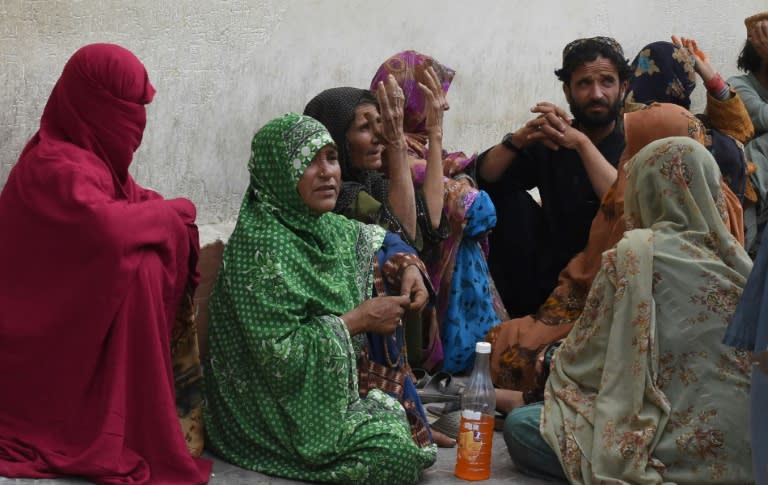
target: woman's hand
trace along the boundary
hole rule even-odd
[[[446,109],[447,103],[443,89],[439,79],[433,67],[430,66],[424,70],[422,78],[424,82],[419,82],[418,85],[424,95],[425,105],[424,104],[425,124],[431,154],[433,149],[438,151],[440,156],[431,156],[427,158],[427,163],[437,163],[439,160],[443,165],[442,170],[442,174],[449,177],[455,173],[461,171],[457,161],[449,160],[442,160],[443,113]]]
[[[404,93],[391,74],[386,78],[386,85],[381,80],[377,88],[376,95],[380,108],[382,122],[379,134],[386,148],[391,147],[398,149],[404,149],[406,143],[403,129],[404,107]]]
[[[341,316],[352,335],[364,332],[371,332],[386,335],[393,333],[402,323],[402,317],[410,305],[410,297],[406,296],[379,296],[367,300],[357,307]]]
[[[686,48],[696,61],[694,67],[696,71],[705,83],[714,78],[717,73],[711,65],[707,54],[706,54],[698,47],[697,42],[693,39],[683,37],[679,38],[674,35],[671,38],[673,44],[677,46]]]
[[[414,265],[408,265],[403,271],[401,278],[401,295],[409,298],[407,309],[413,311],[421,310],[427,302],[428,292],[425,285],[421,271]]]
[[[382,123],[377,135],[384,145],[383,162],[386,166],[389,180],[389,192],[387,199],[393,213],[400,223],[407,238],[415,241],[417,224],[415,194],[412,178],[407,159],[407,145],[403,128],[404,108],[404,93],[391,74],[386,77],[386,83],[379,81],[376,96],[379,103]]]
[[[429,66],[424,72],[423,78],[424,82],[417,83],[425,96],[425,127],[429,138],[438,137],[442,140],[443,114],[447,105],[444,92],[439,79],[433,67]]]
[[[768,62],[768,21],[762,20],[757,22],[753,28],[748,34],[747,38],[763,61],[764,62]]]

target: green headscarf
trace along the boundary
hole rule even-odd
[[[314,214],[307,208],[297,190],[298,181],[321,147],[334,142],[323,125],[311,118],[289,113],[266,124],[254,137],[249,165],[250,181],[235,229],[224,252],[224,259],[210,303],[209,343],[211,364],[205,375],[205,421],[210,444],[218,453],[239,466],[294,479],[340,483],[413,483],[434,459],[434,450],[421,450],[413,442],[404,411],[394,398],[374,390],[365,400],[359,399],[356,376],[356,357],[347,328],[339,316],[352,309],[372,295],[373,260],[385,237],[383,228],[362,224],[333,213]]]
[[[323,146],[334,143],[324,126],[311,118],[294,114],[287,114],[268,123],[254,137],[252,143],[252,155],[248,164],[250,183],[230,245],[241,249],[229,253],[240,261],[225,258],[225,263],[249,264],[253,267],[248,269],[237,266],[243,279],[233,286],[258,294],[273,295],[275,303],[286,309],[290,302],[282,300],[286,294],[297,292],[294,311],[303,311],[301,307],[307,305],[310,314],[341,314],[357,306],[365,297],[358,292],[357,241],[360,225],[345,218],[329,213],[318,216],[308,209],[297,190],[298,182],[315,155]],[[383,230],[375,237],[379,244],[367,244],[371,259],[383,240]]]

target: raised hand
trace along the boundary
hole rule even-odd
[[[696,57],[697,61],[708,63],[710,62],[708,55],[701,50],[698,46],[696,40],[684,37],[680,38],[672,34],[672,43],[680,47],[686,47],[690,53]]]
[[[716,70],[711,65],[708,55],[701,50],[694,39],[686,38],[684,37],[680,38],[673,34],[671,38],[672,43],[679,47],[685,47],[695,60],[694,68],[704,82],[707,82],[717,74]]]
[[[762,20],[757,22],[753,28],[748,34],[748,39],[759,55],[764,62],[768,62],[768,21]]]
[[[418,84],[425,96],[425,114],[426,118],[425,123],[428,135],[442,137],[443,114],[447,105],[444,92],[439,79],[433,67],[429,66],[424,72],[424,83],[420,82]]]
[[[405,145],[405,140],[403,128],[404,108],[404,93],[391,74],[386,78],[386,84],[382,81],[380,81],[376,91],[376,95],[380,108],[382,121],[380,135],[385,146],[401,147]]]

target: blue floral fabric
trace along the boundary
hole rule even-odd
[[[484,191],[480,191],[466,215],[467,224],[457,253],[455,266],[451,284],[449,304],[442,325],[442,338],[444,349],[444,370],[453,373],[471,369],[473,362],[476,341],[482,341],[489,330],[501,322],[493,305],[490,274],[479,240],[484,235],[496,225],[496,210],[488,194]]]

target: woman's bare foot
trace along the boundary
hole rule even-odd
[[[456,440],[440,432],[435,430],[431,430],[433,440],[438,447],[449,448],[453,448],[456,444]]]

